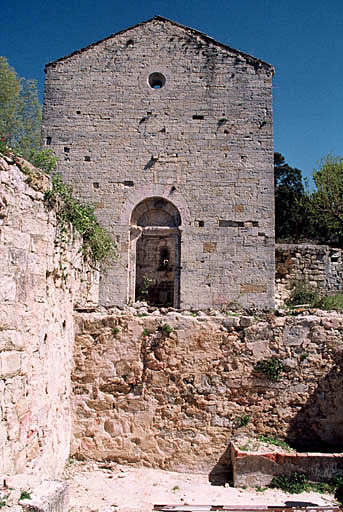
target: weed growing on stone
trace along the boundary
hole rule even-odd
[[[146,337],[150,335],[149,331],[147,330],[149,329],[144,328],[142,333],[144,337]]]
[[[264,359],[259,361],[255,364],[254,369],[257,373],[263,374],[269,379],[275,381],[279,380],[280,374],[283,370],[283,365],[281,361],[275,358],[271,358],[269,359]]]
[[[279,439],[268,436],[261,435],[259,436],[258,437],[258,441],[263,442],[267,444],[272,444],[270,445],[278,446],[286,450],[290,451],[292,449],[291,448],[286,442]]]
[[[59,175],[52,175],[52,189],[44,193],[44,200],[48,207],[55,210],[59,233],[56,243],[63,246],[66,243],[69,224],[72,224],[75,229],[79,232],[83,239],[82,251],[85,258],[96,264],[101,262],[105,262],[115,255],[116,245],[110,236],[99,224],[97,220],[92,206],[81,202],[73,196],[72,188],[64,183]]]
[[[2,137],[0,139],[0,153],[6,156],[9,154],[9,150],[5,139],[6,138]]]
[[[247,426],[250,422],[251,418],[250,415],[243,413],[241,416],[237,417],[235,421],[238,427],[243,427]]]
[[[336,294],[338,295],[324,297],[320,299],[319,305],[315,306],[317,307],[324,310],[343,310],[343,294]]]
[[[343,477],[341,476],[337,476],[335,479],[335,486],[336,484],[335,493],[335,497],[339,503],[343,505]]]
[[[301,281],[293,281],[291,284],[291,291],[290,296],[286,303],[289,306],[303,305],[305,304],[312,305],[318,298],[317,293],[310,287],[308,283]]]
[[[296,494],[304,492],[308,489],[308,484],[309,486],[308,480],[305,474],[301,473],[294,472],[289,475],[279,475],[274,477],[271,482],[270,487],[273,488],[278,488],[284,491],[292,494]]]
[[[342,487],[343,489],[343,475],[337,475],[333,480],[333,485],[334,483],[335,487]]]
[[[263,492],[267,490],[267,487],[260,486],[256,486],[255,490],[257,491],[255,492]]]
[[[289,475],[279,475],[274,477],[270,485],[271,488],[279,488],[286,492],[293,494],[298,494],[307,491],[312,491],[322,493],[334,493],[337,500],[341,503],[343,503],[343,476],[337,476],[329,482],[310,482],[304,473],[293,472]]]
[[[23,490],[22,490],[20,495],[19,502],[20,500],[31,499],[31,493],[29,491]]]
[[[148,275],[144,275],[143,278],[143,284],[138,293],[138,299],[142,301],[147,301],[148,299],[149,291],[150,287],[154,285],[155,281],[152,277]]]
[[[320,296],[314,289],[310,287],[308,283],[295,281],[291,285],[291,291],[290,298],[286,302],[287,306],[293,307],[297,305],[302,305],[306,304],[310,307],[325,310],[343,310],[343,294],[338,294],[330,296]]]
[[[146,317],[149,315],[146,313],[140,313],[136,316],[141,317]]]
[[[173,330],[171,326],[168,324],[166,323],[161,326],[161,331],[165,334],[169,336],[172,332]]]
[[[52,174],[56,166],[58,159],[54,154],[52,150],[48,148],[45,148],[39,151],[33,149],[30,154],[29,161],[37,168],[41,169],[46,173],[50,175]]]
[[[112,335],[115,336],[119,333],[119,329],[118,327],[114,327],[112,330]]]
[[[304,361],[308,358],[309,354],[308,352],[303,352],[300,356],[300,360],[303,361]]]
[[[172,489],[173,492],[175,492],[181,489],[180,488],[178,485],[175,485]]]
[[[8,495],[3,495],[0,499],[0,508],[2,508],[6,506],[6,501],[8,497]]]
[[[247,444],[240,446],[239,445],[239,450],[242,451],[249,451],[251,448],[251,444],[250,446],[249,441]]]

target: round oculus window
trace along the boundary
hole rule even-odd
[[[160,89],[164,86],[166,82],[166,78],[165,77],[162,73],[156,72],[152,73],[151,73],[148,78],[148,82],[149,86],[153,89]]]

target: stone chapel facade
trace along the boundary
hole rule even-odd
[[[272,308],[274,304],[274,204],[272,116],[272,86],[273,66],[222,44],[199,32],[158,16],[118,33],[47,65],[46,74],[43,125],[43,144],[53,149],[58,158],[57,170],[82,198],[94,204],[99,222],[113,234],[118,243],[118,257],[101,276],[100,299],[103,305],[122,304],[146,297],[152,305],[198,309],[228,306],[234,302],[246,307]]]

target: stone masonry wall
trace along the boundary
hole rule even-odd
[[[296,446],[317,451],[324,447],[338,451],[343,449],[342,337],[343,331],[343,315],[318,312],[318,316],[306,314],[298,317],[268,316],[259,319],[245,316],[207,316],[203,313],[153,312],[148,314],[144,307],[137,312],[131,308],[109,314],[99,313],[75,314],[76,334],[73,376],[73,432],[72,453],[79,457],[91,457],[127,463],[133,462],[175,470],[191,470],[214,473],[229,463],[227,449],[229,441],[238,434],[264,435],[282,438]],[[279,380],[271,380],[254,369],[258,361],[273,358],[282,361],[283,368]]]
[[[64,249],[55,246],[56,225],[54,213],[47,211],[43,201],[44,191],[50,189],[50,179],[22,159],[0,158],[0,473],[2,477],[19,473],[31,473],[48,479],[59,477],[69,452],[71,428],[70,411],[70,378],[72,347],[74,337],[73,316],[73,303],[77,302],[81,306],[94,305],[97,297],[96,274],[85,267],[80,254],[80,241],[77,237]]]
[[[46,66],[43,130],[43,143],[51,147],[58,157],[58,172],[88,201],[95,205],[99,221],[119,240],[120,256],[101,279],[101,303],[105,305],[125,304],[135,300],[135,232],[129,229],[133,211],[139,203],[150,198],[162,198],[176,207],[181,217],[180,293],[174,293],[181,298],[175,306],[183,309],[217,307],[236,301],[244,307],[272,308],[274,304],[274,209],[272,111],[272,67],[264,62],[221,44],[194,30],[157,17],[105,39]],[[157,90],[148,84],[152,73],[161,73],[166,83]]]
[[[297,281],[300,282],[306,282],[320,294],[324,294],[331,295],[343,292],[343,259],[342,250],[324,245],[294,244],[277,244],[275,253],[276,265],[276,304],[281,305],[289,297],[292,283]]]

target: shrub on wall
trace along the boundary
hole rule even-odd
[[[257,362],[254,367],[254,370],[259,373],[265,375],[269,379],[274,381],[279,380],[280,374],[283,370],[283,365],[281,361],[275,358],[271,358],[269,359],[264,359]]]
[[[44,198],[47,205],[55,210],[58,225],[59,235],[59,243],[65,243],[69,222],[80,233],[83,238],[83,253],[84,257],[94,263],[104,262],[115,256],[116,245],[108,233],[99,225],[94,212],[94,208],[90,205],[83,203],[73,196],[72,188],[64,183],[59,175],[54,174],[52,177],[52,189],[46,192]]]
[[[33,165],[51,176],[52,185],[52,189],[45,192],[44,200],[49,208],[53,208],[56,214],[58,231],[56,243],[63,245],[67,240],[69,223],[79,232],[83,239],[82,251],[85,258],[90,263],[97,264],[107,262],[110,258],[114,258],[116,254],[116,244],[108,233],[101,227],[96,218],[93,206],[82,202],[73,195],[72,188],[64,183],[58,174],[52,174],[58,160],[50,149],[44,149],[40,151],[32,150],[30,160]],[[0,142],[0,154],[16,157],[11,152],[5,140],[1,137]],[[25,165],[21,168],[25,173]]]
[[[314,289],[310,287],[308,283],[303,281],[294,281],[292,284],[291,294],[289,298],[286,302],[287,306],[306,305],[311,307],[320,309],[325,310],[343,310],[343,294],[338,294],[330,296],[322,296],[317,293]]]

